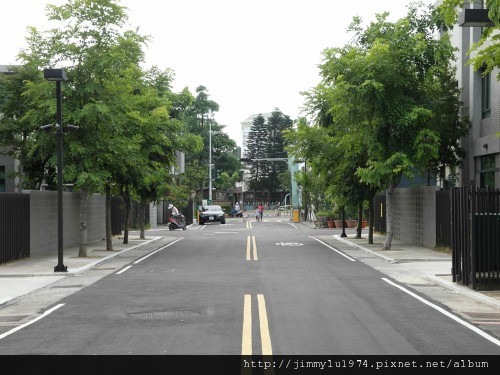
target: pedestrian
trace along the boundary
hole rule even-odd
[[[246,222],[247,220],[248,214],[246,210],[247,209],[244,209],[242,214],[243,220],[243,222]]]
[[[263,202],[261,202],[258,207],[259,215],[261,223],[263,219],[264,207],[262,203]]]
[[[171,202],[168,206],[168,209],[171,210],[171,216],[174,217],[178,216],[179,215],[179,211]]]
[[[259,222],[260,218],[260,212],[258,206],[256,206],[255,209],[255,213],[256,221]]]

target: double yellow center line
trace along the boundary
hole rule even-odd
[[[252,260],[252,254],[253,256],[253,260],[257,261],[258,259],[256,241],[255,236],[248,236],[247,239],[247,245],[246,260]],[[253,244],[253,249],[252,247]]]
[[[258,293],[257,297],[260,331],[262,355],[272,355],[272,347],[269,329],[264,295]],[[242,355],[252,355],[252,296],[248,294],[244,296],[244,308],[242,340]]]

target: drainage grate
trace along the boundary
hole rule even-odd
[[[197,312],[193,311],[163,311],[161,312],[150,312],[130,314],[131,317],[142,319],[154,319],[175,318],[186,318],[201,315]]]
[[[0,316],[0,322],[3,323],[10,323],[19,322],[28,317],[30,316],[28,315],[18,315],[16,316]]]
[[[465,312],[463,313],[474,319],[479,319],[496,320],[500,320],[500,313],[493,313],[475,312]]]

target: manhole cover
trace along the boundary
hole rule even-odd
[[[142,319],[155,319],[176,318],[186,318],[201,315],[194,311],[163,311],[161,312],[150,312],[130,314],[131,317]]]
[[[19,322],[24,319],[30,316],[28,315],[21,315],[19,316],[0,316],[0,322],[4,323],[9,322],[7,323]]]
[[[474,319],[479,319],[496,320],[500,320],[500,313],[495,313],[475,312],[466,312],[463,314],[465,314]]]

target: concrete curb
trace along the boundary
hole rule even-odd
[[[339,235],[333,235],[337,240],[353,247],[358,250],[360,250],[369,254],[377,257],[389,263],[397,263],[397,261],[393,259],[377,253],[364,247],[350,241],[346,240]]]

